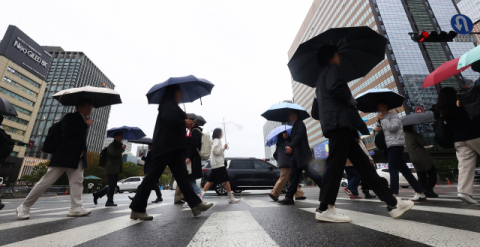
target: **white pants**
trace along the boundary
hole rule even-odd
[[[81,159],[79,163],[78,169],[67,168],[59,167],[49,167],[46,173],[34,187],[30,192],[23,203],[24,207],[31,207],[37,200],[52,184],[56,182],[61,175],[66,172],[69,179],[71,202],[71,208],[73,209],[78,207],[82,207],[83,180],[83,174],[84,170]]]
[[[458,187],[457,185],[458,192],[463,193],[469,195],[473,195],[473,190],[475,171],[476,166],[477,154],[480,154],[480,138],[459,142],[455,142],[456,154],[459,163],[458,164],[459,173],[458,178]]]

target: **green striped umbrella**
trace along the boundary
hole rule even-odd
[[[480,60],[480,46],[478,46],[474,48],[461,56],[458,62],[457,69],[458,70],[471,64],[479,60]]]

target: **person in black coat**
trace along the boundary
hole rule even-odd
[[[150,174],[152,170],[151,159],[150,151],[151,149],[151,145],[148,145],[148,151],[146,156],[145,157],[143,153],[140,154],[141,158],[144,162],[144,174],[146,175]],[[158,180],[154,185],[152,189],[153,190],[154,190],[157,196],[157,199],[151,202],[154,203],[158,203],[163,201],[162,194],[159,188],[159,185]],[[127,197],[131,200],[133,200],[133,197],[129,196]]]
[[[318,101],[319,116],[323,133],[325,137],[329,138],[329,155],[326,161],[326,165],[322,183],[321,182],[320,204],[316,211],[316,219],[321,221],[336,222],[351,222],[350,218],[337,212],[334,206],[347,159],[348,158],[366,183],[372,188],[377,196],[383,201],[387,203],[390,214],[393,218],[398,217],[413,206],[413,202],[404,202],[395,198],[390,190],[381,181],[375,169],[371,164],[369,159],[355,139],[359,131],[363,134],[369,134],[367,127],[361,118],[356,107],[356,101],[353,97],[346,81],[341,80],[338,71],[341,62],[337,47],[328,45],[323,45],[318,52],[318,61],[322,68],[319,74],[316,86],[316,93]]]
[[[52,155],[47,173],[42,178],[34,187],[30,192],[23,203],[17,209],[17,218],[22,220],[30,218],[29,209],[43,193],[47,189],[64,173],[67,173],[70,185],[70,193],[72,204],[71,209],[66,216],[76,217],[88,215],[92,212],[82,207],[83,179],[83,170],[87,167],[86,142],[89,126],[93,124],[93,120],[88,118],[93,108],[89,100],[85,99],[78,102],[76,112],[66,114],[61,121],[62,136],[60,141]]]
[[[159,106],[156,124],[153,137],[151,155],[152,172],[146,176],[137,190],[137,192],[130,206],[132,210],[130,219],[152,220],[154,218],[146,214],[146,208],[151,189],[158,180],[166,167],[168,165],[180,188],[184,195],[185,199],[192,210],[194,217],[211,208],[214,204],[202,202],[195,193],[189,181],[187,169],[185,163],[185,148],[186,128],[193,128],[193,123],[178,105],[182,101],[183,94],[179,85],[175,84],[166,87]]]
[[[302,171],[305,171],[305,174],[313,180],[317,185],[321,184],[322,179],[319,173],[312,169],[309,165],[313,157],[308,143],[308,139],[306,127],[303,121],[298,119],[297,111],[291,111],[289,115],[289,120],[293,124],[291,132],[291,142],[286,146],[285,151],[288,154],[292,154],[290,165],[290,185],[285,197],[283,200],[278,202],[285,205],[293,205],[294,203],[293,197],[296,193],[302,175]],[[299,199],[307,199],[304,197],[300,197]]]
[[[195,125],[191,130],[191,134],[190,141],[187,146],[187,159],[186,163],[191,163],[192,170],[192,174],[190,174],[192,180],[195,180],[203,177],[201,158],[199,153],[199,149],[200,151],[202,147],[202,128],[198,125],[196,120],[193,120]]]

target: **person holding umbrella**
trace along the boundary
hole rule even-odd
[[[211,208],[214,204],[202,202],[200,198],[196,195],[188,179],[188,173],[185,164],[185,148],[186,128],[193,128],[193,122],[177,104],[184,102],[184,90],[187,96],[188,91],[199,87],[186,87],[185,84],[197,84],[200,86],[206,82],[198,84],[195,78],[185,79],[172,78],[155,86],[149,91],[148,96],[149,102],[154,103],[159,103],[156,125],[154,131],[151,154],[152,158],[151,163],[153,168],[151,173],[146,176],[138,188],[134,198],[130,206],[132,210],[130,219],[151,220],[154,218],[146,213],[146,208],[151,189],[159,179],[167,165],[168,165],[192,211],[195,217]],[[202,96],[201,94],[193,94],[192,90],[192,94],[188,94],[190,100],[194,100]],[[192,99],[192,95],[198,96]]]

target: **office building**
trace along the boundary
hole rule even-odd
[[[52,95],[64,89],[81,87],[85,86],[104,87],[114,89],[115,86],[89,58],[82,52],[65,51],[60,47],[44,47],[53,58],[46,80],[48,85],[40,107],[39,113],[32,133],[32,139],[36,140],[33,147],[26,152],[32,157],[47,158],[48,154],[41,152],[41,148],[50,127],[54,123],[62,119],[65,114],[76,111],[75,107],[71,106],[63,106],[56,100],[52,99]],[[87,150],[93,152],[100,153],[106,136],[107,125],[111,106],[94,109],[90,117],[94,120],[89,129],[87,140]]]
[[[15,26],[10,25],[7,30],[0,44],[0,97],[4,98],[12,104],[19,115],[15,117],[9,116],[4,116],[2,127],[19,145],[16,144],[11,155],[4,163],[0,165],[0,177],[4,177],[4,182],[8,186],[16,181],[25,155],[26,147],[22,144],[29,142],[31,133],[40,107],[40,103],[46,89],[47,83],[45,82],[52,58],[50,54],[44,50],[41,46]]]
[[[33,169],[35,166],[40,164],[41,163],[45,163],[49,161],[50,160],[31,157],[24,157],[23,161],[18,177],[18,179],[22,177],[23,176],[29,175],[32,173]]]
[[[148,151],[148,145],[140,145],[142,146],[137,146],[136,156],[138,157],[142,157],[141,153],[142,154],[145,155],[143,156],[147,155]]]
[[[291,124],[289,123],[283,123],[271,121],[266,121],[263,127],[264,140],[263,144],[265,149],[265,159],[268,159],[271,164],[276,165],[278,165],[277,164],[276,160],[272,157],[276,149],[276,145],[270,146],[272,147],[265,146],[266,139],[270,132],[276,128],[284,124],[289,125]],[[292,101],[290,100],[284,100],[283,103],[292,103]]]
[[[480,0],[455,0],[457,6],[460,13],[465,15],[469,17],[472,21],[474,25],[473,29],[473,33],[474,32],[480,33]],[[477,44],[480,44],[480,35],[476,34],[472,36],[476,37]]]
[[[442,86],[452,86],[458,88],[471,83],[477,76],[469,69],[457,76],[447,79],[436,87],[421,89],[425,77],[443,63],[466,52],[474,47],[473,42],[427,43],[417,43],[412,41],[408,33],[423,31],[451,31],[450,18],[458,12],[454,2],[449,0],[350,0],[341,1],[314,0],[312,5],[288,53],[289,60],[300,44],[331,28],[340,27],[367,26],[378,32],[388,39],[385,59],[364,77],[348,82],[351,91],[354,97],[369,89],[388,88],[407,97],[402,107],[397,108],[401,117],[411,113],[427,111],[436,101],[438,93]],[[292,80],[292,86],[294,102],[310,111],[315,93],[314,89]],[[310,118],[305,120],[311,148],[325,141],[321,128],[320,123]],[[369,128],[374,128],[376,120],[377,113],[360,113],[361,117],[368,119],[366,123]],[[433,129],[428,125],[422,125],[422,131],[427,140],[433,142]],[[374,148],[373,137],[366,138],[367,148]]]
[[[134,155],[130,153],[124,153],[123,152],[122,157],[124,163],[127,162],[131,162],[135,164],[137,164],[139,159],[140,158],[138,158]]]
[[[125,140],[122,141],[122,142],[126,147],[125,151],[122,153],[130,154],[132,150],[132,143],[129,142]],[[114,141],[114,139],[110,137],[106,137],[103,144],[102,149],[106,148],[107,147]]]

